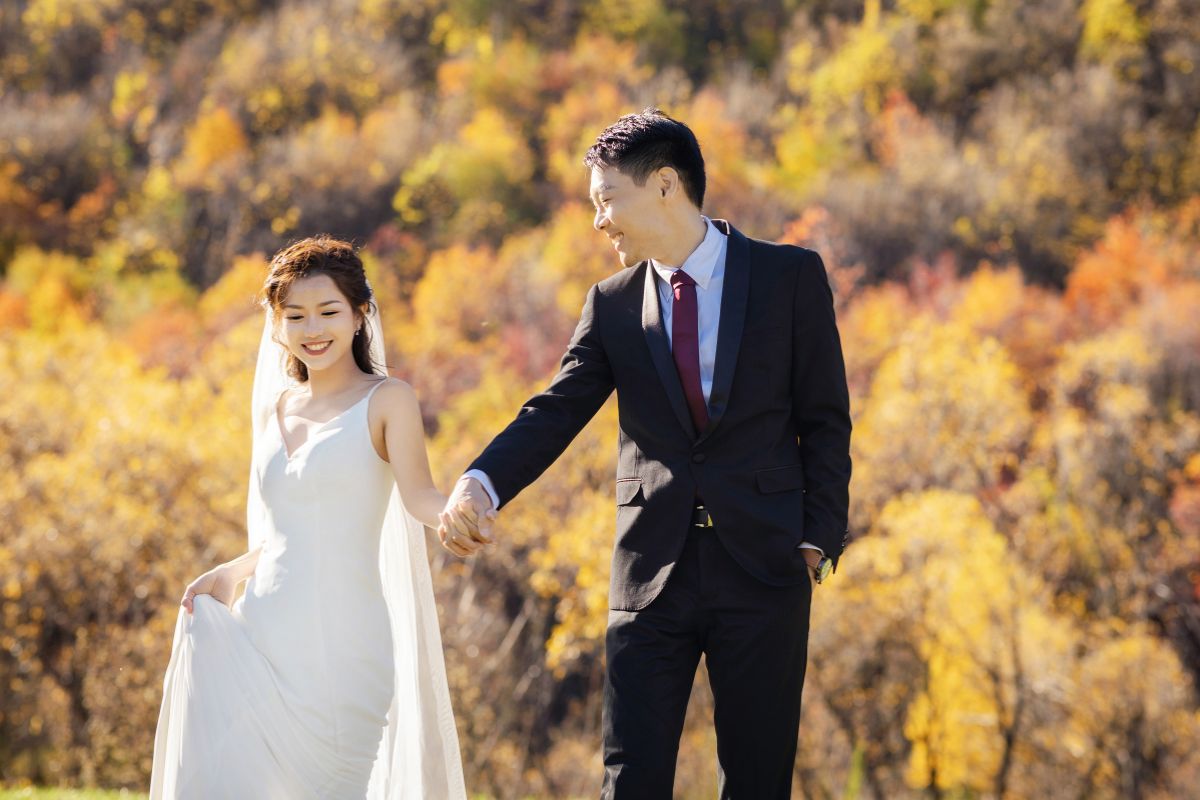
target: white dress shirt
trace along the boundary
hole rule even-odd
[[[706,404],[710,399],[715,363],[728,239],[712,222],[708,217],[702,216],[706,226],[706,236],[679,267],[672,266],[650,259],[650,264],[655,272],[661,315],[669,343],[672,342],[672,324],[673,291],[670,283],[671,275],[677,268],[687,273],[696,283],[701,388]],[[493,509],[499,505],[498,496],[489,477],[482,470],[474,469],[466,472],[460,480],[473,477],[480,481],[492,501]],[[822,549],[806,542],[800,546],[818,550]]]
[[[710,398],[716,355],[722,293],[728,238],[714,226],[709,218],[703,216],[707,229],[705,237],[679,268],[695,281],[696,288],[701,388],[706,404]],[[651,259],[650,263],[656,275],[660,309],[669,344],[673,345],[672,319],[673,293],[669,280],[677,268]]]

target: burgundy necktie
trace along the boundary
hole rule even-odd
[[[704,432],[709,419],[701,383],[700,370],[696,282],[685,271],[677,270],[672,273],[670,281],[674,297],[672,307],[672,353],[682,385],[692,420],[698,434]]]

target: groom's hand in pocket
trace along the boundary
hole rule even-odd
[[[477,479],[464,477],[456,484],[439,519],[438,535],[443,545],[454,554],[461,557],[472,555],[485,545],[493,543],[491,527],[496,514],[489,495]]]

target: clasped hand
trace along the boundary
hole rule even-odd
[[[479,481],[473,478],[464,478],[459,480],[447,501],[445,508],[438,516],[439,520],[438,535],[444,547],[459,557],[465,557],[473,554],[486,545],[494,544],[490,527],[498,514],[492,507],[491,499]]]

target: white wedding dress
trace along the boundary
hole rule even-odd
[[[251,496],[261,496],[261,555],[243,596],[230,609],[209,595],[195,596],[193,615],[180,607],[155,739],[150,798],[281,798],[463,798],[465,794],[436,621],[420,524],[406,544],[409,575],[388,575],[386,554],[381,575],[381,534],[390,503],[400,503],[391,467],[374,451],[367,414],[378,385],[334,419],[310,428],[309,438],[289,456],[277,418],[256,437],[251,470]],[[408,587],[404,592],[385,591],[385,580]]]

